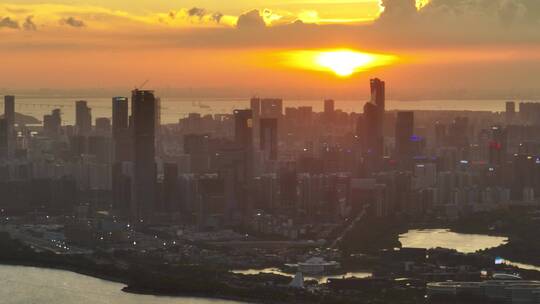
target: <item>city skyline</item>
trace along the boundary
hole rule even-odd
[[[335,99],[320,100],[318,107],[291,104],[278,97],[253,97],[234,109],[206,114],[194,110],[174,123],[163,123],[162,112],[169,112],[153,89],[133,89],[130,97],[111,96],[106,107],[112,119],[93,114],[92,107],[86,100],[71,100],[75,124],[64,123],[62,108],[55,108],[43,116],[43,125],[30,123],[17,112],[18,96],[4,95],[4,117],[0,118],[0,243],[4,241],[0,262],[66,269],[125,282],[123,291],[144,294],[175,296],[181,304],[187,294],[252,302],[285,299],[275,303],[312,303],[316,298],[355,304],[360,295],[384,303],[436,303],[440,300],[468,298],[472,287],[479,298],[538,303],[540,268],[534,254],[515,255],[525,248],[537,253],[537,216],[540,198],[540,102],[498,101],[505,111],[391,110],[387,98],[388,82],[375,77],[364,84],[371,96],[364,102],[356,101],[352,112],[337,108]],[[490,224],[473,228],[477,235],[454,233],[479,220]],[[383,286],[388,292],[364,292],[374,286]],[[47,284],[62,284],[65,273]],[[32,291],[30,297],[47,298],[40,291]],[[482,235],[495,231],[507,237]],[[211,107],[200,103],[195,105],[202,110]],[[463,279],[474,281],[463,288]],[[492,286],[499,286],[501,292],[492,292]],[[0,272],[13,273],[0,265]],[[74,292],[75,297],[85,296],[84,292]],[[528,244],[518,242],[524,236]],[[520,287],[521,293],[510,293]]]
[[[143,303],[154,304],[347,304],[540,303],[540,31],[540,0],[131,0],[10,0],[0,5],[0,249],[1,304]]]

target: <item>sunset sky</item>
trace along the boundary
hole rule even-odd
[[[384,77],[391,86],[390,93],[402,97],[461,96],[488,96],[533,98],[540,95],[540,90],[534,90],[540,82],[540,1],[536,0],[297,0],[76,0],[64,1],[10,0],[0,5],[0,88],[11,90],[38,88],[131,88],[149,78],[149,86],[157,88],[205,88],[250,94],[327,95],[351,96],[364,93],[365,80],[373,76]],[[374,58],[367,68],[356,69],[354,74],[343,77],[317,63],[318,54],[335,50],[357,51],[371,54]]]

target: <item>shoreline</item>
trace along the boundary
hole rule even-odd
[[[534,255],[525,258],[523,255],[516,255],[514,251],[510,249],[520,242],[516,236],[509,232],[485,230],[486,229],[476,229],[472,227],[464,228],[452,223],[421,223],[416,224],[406,225],[397,236],[399,238],[400,235],[406,233],[411,230],[420,230],[443,229],[453,233],[469,235],[476,235],[496,237],[503,237],[508,239],[507,243],[499,245],[499,246],[477,251],[476,254],[484,254],[492,256],[494,258],[501,257],[506,260],[513,263],[524,264],[535,267],[540,269],[540,259]]]
[[[77,269],[76,267],[72,267],[61,265],[55,265],[37,262],[16,262],[12,261],[0,260],[0,265],[5,266],[14,266],[34,268],[43,269],[63,271],[71,272],[77,274],[98,279],[105,281],[123,284],[127,286],[128,282],[123,278],[106,275],[100,273],[96,271]]]
[[[264,302],[256,299],[248,299],[239,297],[220,295],[208,295],[193,293],[164,293],[156,292],[150,289],[138,289],[129,287],[127,280],[119,277],[114,277],[101,274],[95,271],[86,271],[69,267],[57,265],[48,265],[44,263],[28,262],[17,262],[0,260],[0,266],[26,267],[39,269],[63,271],[69,272],[113,283],[117,283],[126,285],[118,290],[125,293],[139,295],[147,295],[159,297],[190,298],[210,299],[217,300],[222,300],[256,304]],[[271,302],[274,304],[281,304],[281,302]]]

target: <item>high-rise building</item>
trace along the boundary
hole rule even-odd
[[[132,174],[130,174],[132,170],[132,164],[128,162],[117,162],[112,165],[112,187],[113,209],[122,213],[123,214],[128,214],[132,203]]]
[[[334,114],[335,108],[335,101],[331,99],[327,99],[325,100],[324,101],[324,111],[325,115],[329,116]]]
[[[281,118],[283,114],[283,100],[281,99],[276,99],[269,98],[265,99],[261,99],[260,101],[261,105],[261,118],[274,118],[281,119]]]
[[[0,160],[7,160],[8,158],[8,124],[6,119],[1,117],[0,122]]]
[[[129,102],[127,97],[114,97],[112,100],[112,132],[114,156],[114,162],[121,162],[133,160],[133,148],[132,133],[129,124],[130,119],[129,116]]]
[[[124,97],[114,97],[112,100],[112,122],[113,138],[117,135],[116,133],[123,129],[127,129],[129,126],[129,121],[128,98]]]
[[[7,121],[8,126],[13,127],[15,123],[15,96],[10,95],[6,95],[4,98],[4,110],[5,118]]]
[[[293,207],[296,205],[298,196],[297,195],[298,181],[297,177],[296,164],[295,162],[288,162],[283,164],[279,171],[280,198],[282,208],[283,207]]]
[[[414,112],[410,111],[405,112],[401,111],[397,113],[397,119],[395,129],[395,147],[396,159],[399,160],[400,164],[402,168],[409,168],[413,157],[414,149],[413,145],[414,125]]]
[[[507,130],[499,126],[493,126],[491,129],[491,139],[488,144],[489,144],[488,150],[489,152],[489,164],[496,166],[502,166],[504,162],[506,157],[507,135]]]
[[[155,109],[155,136],[156,154],[157,156],[162,155],[161,131],[161,99],[157,97],[156,96]]]
[[[156,100],[153,91],[135,89],[132,93],[132,114],[133,124],[132,129],[133,135],[134,169],[134,200],[132,200],[131,213],[132,219],[142,223],[150,217],[154,208],[156,195],[156,178],[155,147],[155,120]]]
[[[108,135],[110,134],[111,130],[111,121],[109,118],[103,117],[99,117],[101,118],[96,118],[95,125],[96,131],[103,134]]]
[[[179,211],[180,207],[179,201],[178,184],[178,165],[175,163],[164,163],[163,168],[164,172],[162,198],[162,206],[164,211],[168,212],[172,212]]]
[[[264,155],[266,160],[271,160],[276,161],[278,156],[278,120],[275,118],[265,118],[260,120],[260,148]]]
[[[439,122],[438,121],[435,125],[435,146],[439,148],[446,144],[447,134],[447,130],[446,125]]]
[[[61,118],[61,110],[59,109],[55,109],[50,113],[52,114],[46,115],[44,117],[44,131],[46,135],[51,136],[56,136],[60,134],[62,121]]]
[[[462,150],[463,150],[465,154],[469,147],[469,117],[456,117],[452,123],[448,128],[448,132],[449,144]],[[461,157],[464,158],[466,157]]]
[[[184,153],[189,155],[190,165],[190,173],[205,173],[209,171],[210,167],[210,136],[207,134],[185,134],[184,137]]]
[[[381,118],[380,118],[378,106],[370,102],[365,104],[364,109],[364,122],[363,126],[364,134],[364,149],[366,156],[376,159],[381,159],[383,155],[383,144],[384,146],[382,131],[382,126],[380,123]]]
[[[326,123],[331,123],[333,120],[334,115],[335,111],[335,101],[331,99],[328,99],[324,100],[324,119]]]
[[[252,119],[253,115],[251,110],[234,110],[235,128],[235,142],[241,147],[246,149],[251,148],[253,143],[252,139],[253,135],[252,128]]]
[[[260,128],[259,130],[261,111],[261,101],[258,97],[253,97],[250,101],[250,108],[252,112],[252,121],[253,141],[254,147],[259,147],[260,145]]]
[[[364,107],[364,151],[366,156],[369,160],[371,166],[377,167],[379,163],[382,159],[384,154],[384,139],[383,130],[385,111],[385,83],[376,77],[375,79],[370,80],[371,96],[370,102],[366,103]]]
[[[7,145],[7,157],[10,158],[14,156],[15,152],[16,138],[14,126],[15,126],[15,96],[9,95],[4,96],[4,118],[6,119]]]
[[[506,121],[508,124],[513,122],[515,117],[516,111],[516,106],[515,102],[511,101],[507,101],[509,102],[506,102],[506,110],[505,115],[506,113]]]
[[[371,96],[371,103],[375,104],[383,114],[385,110],[385,82],[377,78],[370,80]]]
[[[92,129],[92,123],[91,110],[88,106],[86,101],[76,101],[76,126],[78,135],[82,135],[85,136],[90,134]]]

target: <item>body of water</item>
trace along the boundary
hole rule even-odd
[[[35,97],[21,96],[16,98],[16,111],[23,114],[30,115],[40,120],[44,119],[42,115],[49,114],[55,107],[62,110],[63,121],[64,125],[73,125],[75,114],[75,100],[86,100],[92,109],[92,115],[94,119],[98,117],[112,117],[111,98],[79,97]],[[235,109],[249,107],[249,98],[245,97],[237,98],[188,98],[168,97],[162,99],[162,109],[161,114],[162,124],[178,123],[179,118],[185,117],[188,113],[195,112],[206,114],[231,113]],[[505,100],[435,100],[405,101],[387,100],[387,110],[447,110],[492,111],[499,112],[505,110]],[[315,112],[323,112],[323,100],[290,100],[284,99],[284,107],[311,106]],[[348,112],[362,112],[365,100],[335,100],[336,108]]]
[[[304,275],[304,280],[316,280],[320,284],[326,283],[328,279],[333,278],[367,278],[372,276],[372,273],[366,272],[349,272],[339,275],[322,275],[320,276]],[[296,275],[283,272],[277,268],[267,268],[263,269],[236,270],[233,273],[249,275],[256,275],[262,273],[266,273],[279,275],[286,276],[290,277],[291,279]]]
[[[466,253],[473,253],[478,251],[497,247],[506,244],[509,238],[475,234],[464,234],[452,232],[447,229],[426,229],[424,230],[411,230],[406,233],[399,236],[399,240],[402,244],[403,247],[412,248],[424,248],[428,249],[435,248],[440,248],[453,249],[459,252]],[[540,271],[540,266],[518,263],[503,259],[505,264],[520,268],[526,270],[533,270]]]
[[[403,247],[420,248],[438,248],[436,247],[451,249],[464,253],[473,253],[481,250],[498,247],[507,243],[509,238],[483,235],[455,233],[445,229],[427,229],[425,230],[411,230],[404,234],[400,235],[399,240],[402,244]]]
[[[125,293],[121,289],[125,286],[122,284],[103,280],[66,271],[29,267],[0,265],[0,303],[5,304],[128,304],[241,304],[241,302],[196,298],[150,296]]]

